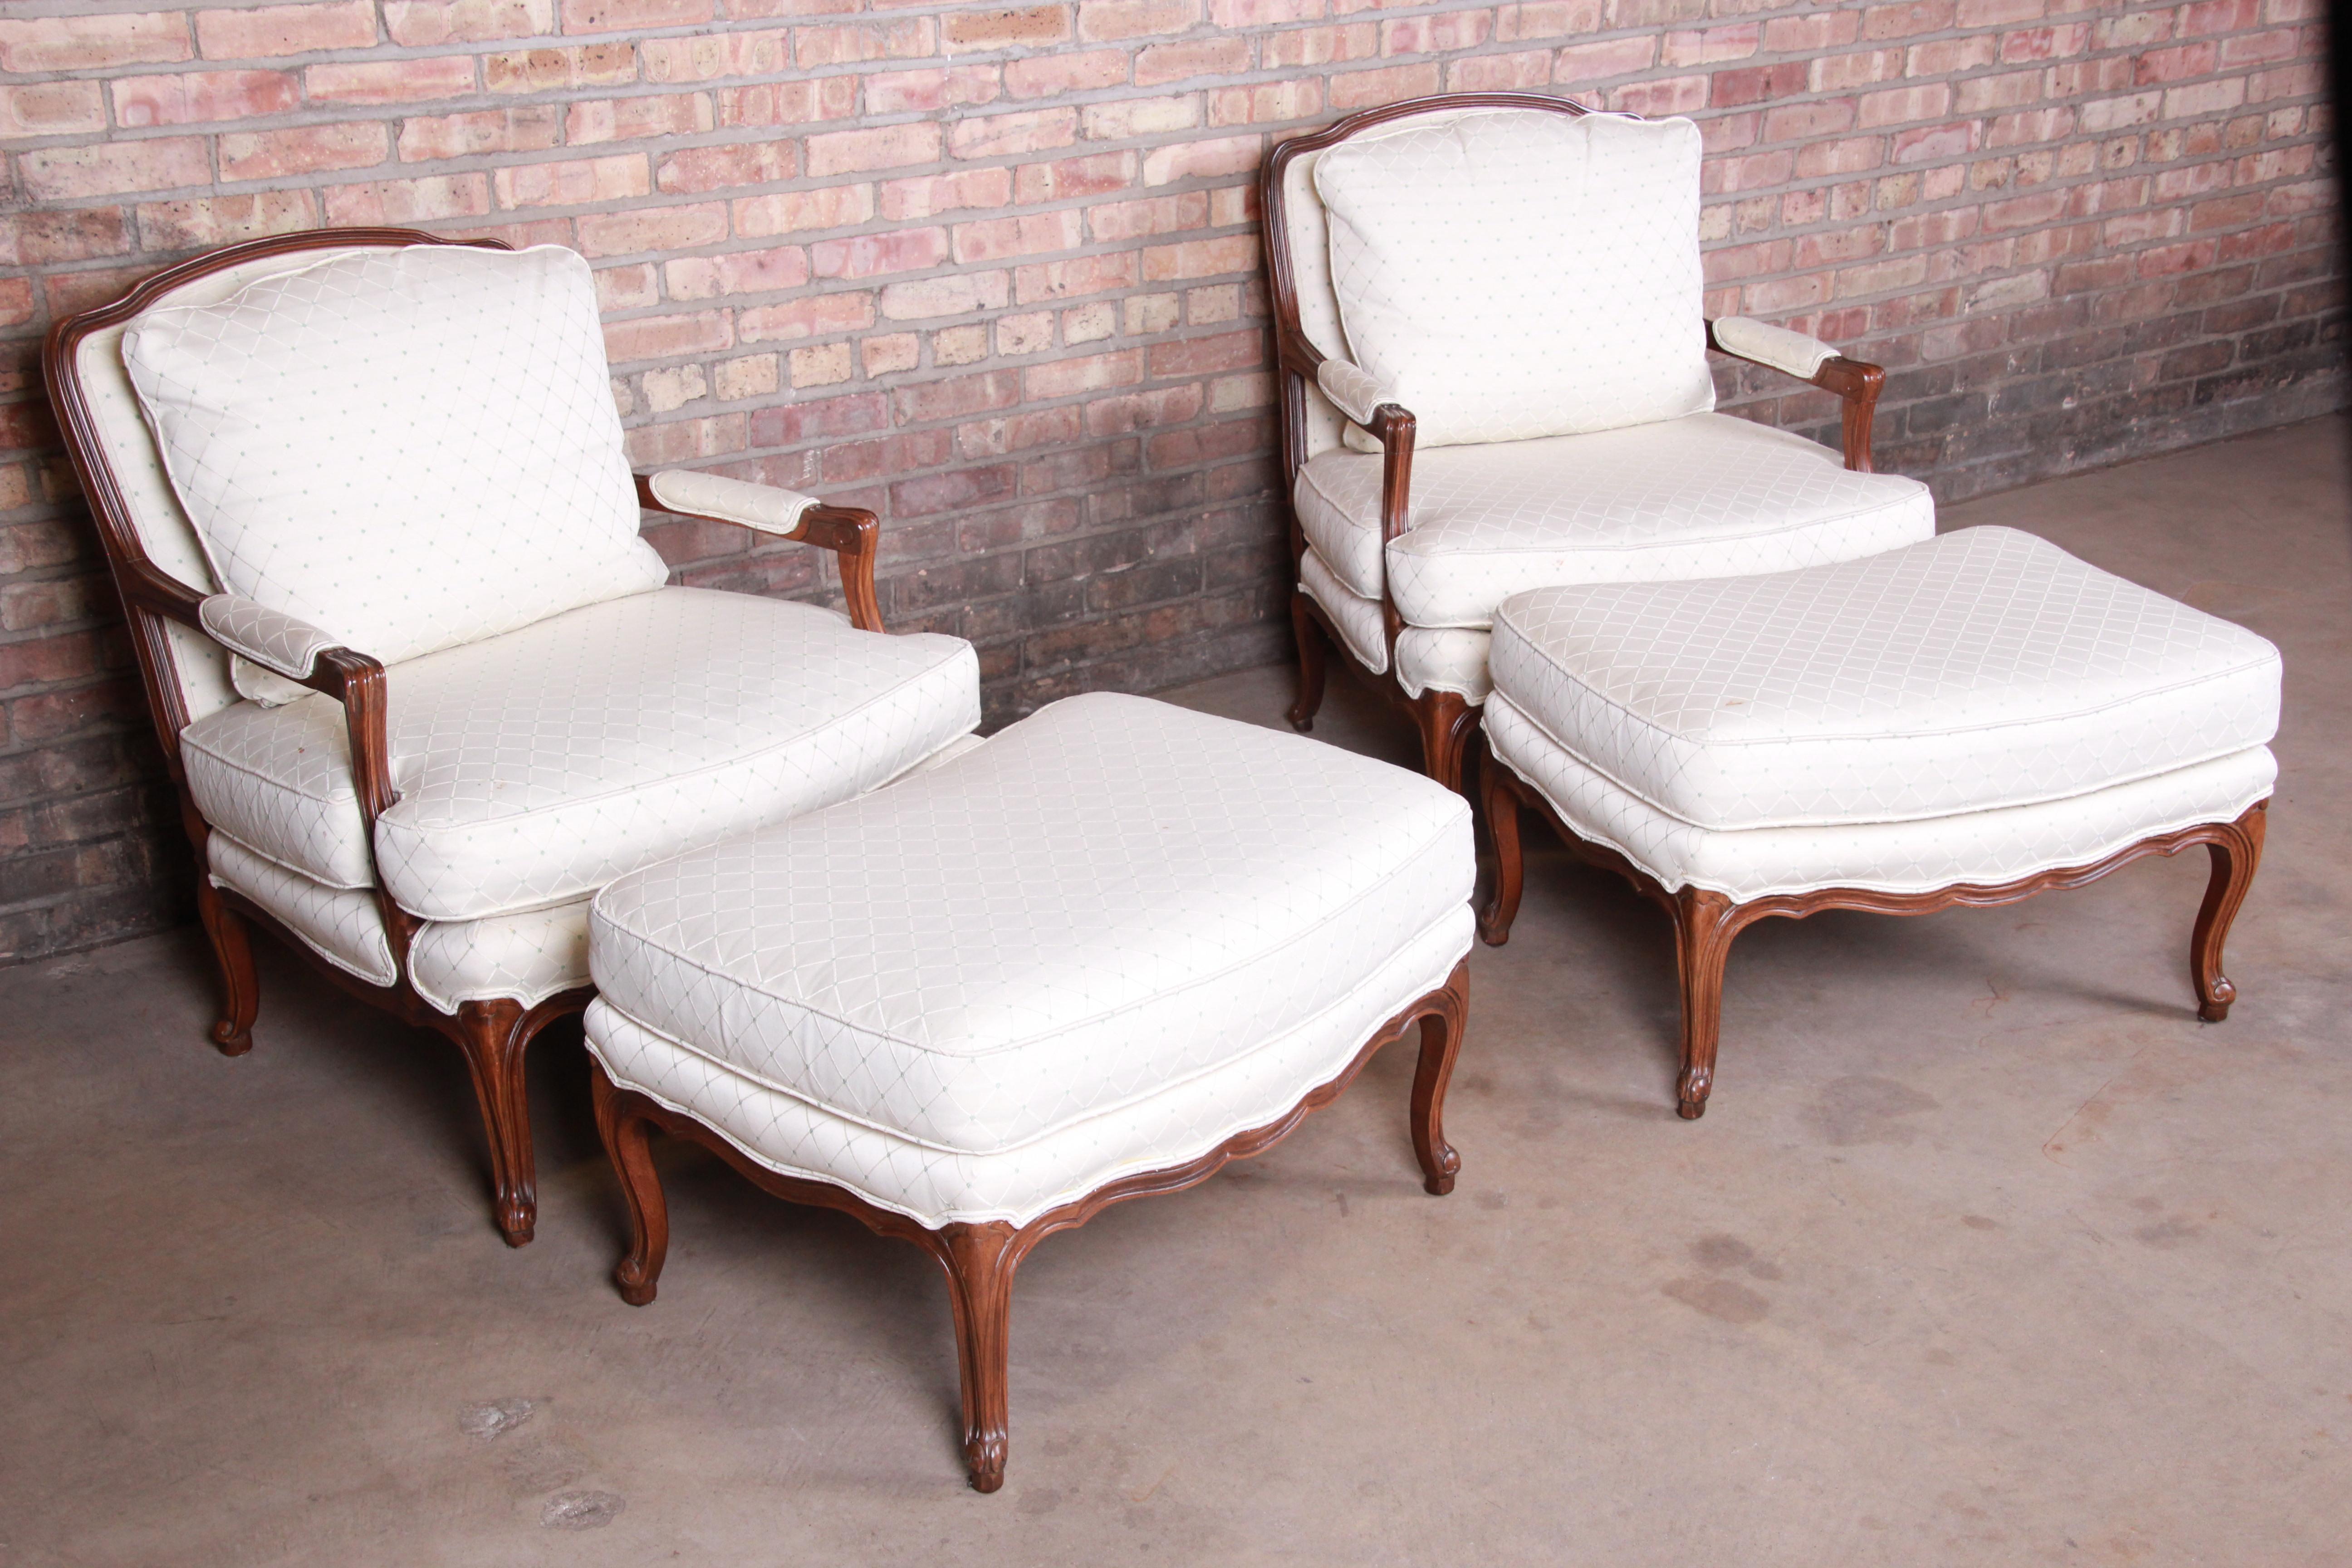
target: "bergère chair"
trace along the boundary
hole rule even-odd
[[[873,581],[877,519],[777,489],[686,470],[631,476],[586,263],[561,247],[450,242],[400,229],[347,229],[245,242],[168,268],[113,304],[59,321],[45,346],[47,385],[123,602],[151,711],[198,862],[197,898],[224,989],[211,1039],[230,1056],[248,1050],[258,998],[247,928],[270,931],[370,1003],[449,1037],[466,1054],[488,1132],[499,1229],[513,1246],[531,1238],[536,1206],[523,1054],[547,1023],[586,1005],[588,902],[603,883],[651,861],[863,792],[951,747],[979,722],[977,662],[969,645],[946,637],[883,637]],[[639,536],[640,507],[743,526],[835,552],[849,611],[666,584],[664,563]]]
[[[1869,431],[1884,373],[1804,335],[1741,318],[1705,321],[1699,246],[1700,133],[1691,121],[1593,113],[1568,100],[1522,93],[1465,93],[1414,100],[1362,112],[1276,147],[1261,174],[1297,582],[1292,606],[1302,674],[1293,725],[1308,728],[1322,699],[1327,637],[1413,715],[1432,777],[1460,789],[1464,752],[1488,690],[1488,634],[1496,606],[1516,592],[1554,584],[1702,578],[1790,569],[1864,556],[1932,535],[1933,501],[1916,481],[1872,472]],[[1843,397],[1844,462],[1803,437],[1715,413],[1709,348],[1790,374]]]

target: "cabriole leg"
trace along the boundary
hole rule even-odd
[[[648,1121],[635,1112],[638,1100],[612,1083],[600,1064],[592,1060],[592,1087],[595,1115],[601,1138],[622,1187],[632,1222],[632,1247],[614,1269],[614,1278],[622,1298],[635,1307],[653,1301],[666,1258],[668,1233],[666,1197],[651,1155]]]
[[[1491,840],[1495,859],[1495,880],[1485,907],[1478,911],[1478,933],[1488,945],[1500,946],[1507,942],[1523,894],[1524,867],[1519,796],[1507,768],[1493,753],[1490,746],[1482,764],[1481,822]]]
[[[1703,1116],[1711,1089],[1719,1041],[1722,990],[1728,949],[1738,928],[1731,919],[1736,908],[1722,893],[1685,887],[1673,896],[1682,1016],[1682,1064],[1678,1083],[1678,1115],[1689,1121]]]
[[[2208,845],[2212,868],[2208,886],[2192,936],[2191,973],[2199,999],[2200,1017],[2210,1022],[2225,1021],[2237,992],[2222,968],[2226,939],[2258,868],[2266,831],[2266,803],[2258,803],[2226,830],[2226,837]]]
[[[200,876],[198,886],[199,914],[215,957],[221,993],[220,1009],[208,1033],[212,1042],[225,1056],[241,1056],[251,1049],[251,1028],[257,1013],[258,986],[250,947],[248,924],[207,880]]]
[[[1434,1196],[1451,1193],[1461,1163],[1457,1152],[1444,1139],[1443,1125],[1444,1100],[1464,1035],[1466,1019],[1467,959],[1450,976],[1439,1007],[1420,1019],[1422,1042],[1412,1098],[1411,1131],[1417,1157],[1424,1173],[1424,1188]]]
[[[525,1059],[527,1048],[540,1024],[516,1001],[503,999],[462,1003],[457,1018],[458,1041],[466,1056],[482,1114],[490,1153],[495,1190],[494,1218],[509,1246],[520,1247],[531,1241],[535,1228],[535,1168],[529,1116]]]
[[[1009,1443],[1009,1312],[1013,1275],[1028,1244],[1008,1222],[992,1222],[980,1225],[954,1224],[935,1234],[934,1249],[948,1274],[960,1363],[963,1444],[971,1487],[985,1494],[1002,1487]]]

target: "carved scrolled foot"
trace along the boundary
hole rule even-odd
[[[1677,1111],[1683,1120],[1697,1120],[1704,1115],[1711,1088],[1712,1073],[1685,1069],[1679,1077]]]
[[[968,1433],[963,1442],[970,1485],[975,1490],[984,1494],[996,1492],[1003,1485],[1009,1445],[1008,1434],[1001,1430],[986,1433]]]
[[[535,1193],[526,1189],[520,1193],[509,1190],[501,1191],[497,1197],[495,1218],[503,1240],[511,1247],[520,1247],[532,1241],[535,1236]]]

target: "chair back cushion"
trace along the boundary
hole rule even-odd
[[[220,586],[320,626],[348,646],[390,662],[498,635],[581,605],[659,587],[667,572],[643,540],[587,266],[576,254],[552,246],[509,253],[457,247],[416,246],[345,254],[255,281],[215,303],[151,310],[123,333],[122,358],[173,485]]]
[[[1706,356],[1698,228],[1701,135],[1693,122],[1500,109],[1357,138],[1325,152],[1313,175],[1328,215],[1332,277],[1352,360],[1391,386],[1416,419],[1422,447],[1516,440],[1642,425],[1711,409],[1714,393]]]

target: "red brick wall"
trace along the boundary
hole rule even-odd
[[[125,0],[14,0],[0,10],[0,954],[56,951],[170,918],[177,853],[110,605],[33,374],[39,332],[168,259],[249,234],[383,221],[575,246],[599,268],[619,395],[640,463],[706,463],[872,505],[888,520],[885,606],[895,626],[957,630],[982,646],[996,717],[1090,685],[1144,688],[1281,657],[1286,641],[1251,173],[1273,139],[1359,107],[1451,88],[1538,88],[1706,126],[1712,307],[1798,322],[1890,365],[1879,457],[1955,496],[2335,406],[2338,398],[2317,0],[2081,5],[2065,0],[1570,0],[1381,7],[1360,0],[1091,0],[1007,7],[908,0],[370,0],[202,7]],[[789,593],[820,590],[812,553],[672,528],[656,537],[688,580]],[[1824,399],[1726,371],[1726,395],[1762,418],[1823,428]]]

